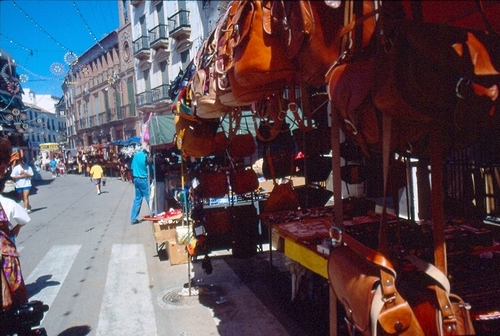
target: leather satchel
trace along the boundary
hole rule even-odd
[[[470,316],[470,305],[466,303],[457,295],[450,293],[450,284],[446,275],[433,265],[413,255],[405,257],[410,263],[406,271],[402,272],[398,282],[398,286],[403,294],[410,304],[426,336],[431,335],[474,335],[475,331]]]
[[[346,313],[346,319],[352,336],[355,329],[362,335],[424,335],[418,321],[409,304],[400,294],[397,290],[395,284],[396,273],[390,261],[382,254],[365,246],[344,233],[339,240],[341,244],[331,250],[328,263],[329,282],[338,300],[342,305]]]
[[[177,113],[174,120],[176,131],[176,140],[177,148],[183,152],[184,154],[195,158],[199,158],[210,155],[214,149],[214,136],[209,122],[195,116],[190,116],[183,113]]]
[[[273,2],[273,16],[277,18],[279,22],[287,22],[288,24],[281,27],[287,55],[294,63],[298,68],[298,73],[304,82],[313,86],[320,86],[325,84],[325,74],[329,68],[339,58],[339,51],[340,39],[337,33],[341,28],[344,23],[344,10],[340,10],[329,6],[326,1],[314,1],[301,0],[297,1],[277,1]]]
[[[232,25],[225,28],[230,34],[229,43],[233,52],[234,64],[234,79],[242,86],[258,86],[283,80],[293,74],[294,68],[291,62],[287,57],[284,48],[283,40],[276,30],[271,12],[271,1],[265,1],[246,0],[242,1],[234,1],[230,13],[232,14]]]

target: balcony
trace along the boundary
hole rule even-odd
[[[134,56],[136,58],[140,60],[147,59],[150,57],[150,52],[149,41],[148,36],[141,36],[133,42]]]
[[[168,33],[168,26],[164,24],[159,24],[159,25],[155,27],[149,31],[149,37],[150,47],[155,50],[157,50],[161,48],[167,51],[169,50],[169,41],[167,31]]]
[[[145,106],[152,105],[153,103],[152,95],[152,91],[146,91],[136,95],[137,107],[140,108]]]
[[[167,101],[170,102],[170,99],[168,93],[170,88],[170,84],[162,84],[152,90],[152,102],[156,104],[157,103],[163,102]]]
[[[181,10],[168,18],[169,24],[169,36],[177,41],[187,39],[191,36],[191,27],[189,19],[189,11],[185,10]]]

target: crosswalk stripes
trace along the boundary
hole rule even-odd
[[[31,284],[32,291],[36,293],[30,297],[30,300],[39,300],[50,306],[53,302],[67,275],[82,245],[54,245],[47,253],[27,278],[25,278],[25,284]],[[49,280],[52,285],[50,286],[45,286]],[[50,275],[50,279],[46,278]]]
[[[153,302],[149,288],[150,284],[144,247],[142,244],[114,244],[111,251],[98,325],[96,329],[96,335],[118,335],[122,336],[131,335],[145,335],[152,336],[157,334]],[[52,305],[70,270],[81,248],[81,245],[54,245],[42,259],[31,273],[25,278],[25,282],[29,287],[30,300],[39,300],[48,305]],[[23,246],[18,246],[18,251],[22,250]]]
[[[146,258],[144,248],[142,244],[116,244],[112,247],[103,298],[96,335],[98,336],[121,335],[119,336],[129,335],[133,336],[140,335],[157,335],[156,325],[154,317],[154,308],[152,303]]]

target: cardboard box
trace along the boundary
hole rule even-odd
[[[161,225],[157,223],[159,222],[153,222],[153,228],[155,239],[157,244],[165,243],[172,240],[176,241],[175,240],[176,236],[175,225],[166,225],[168,224]]]
[[[169,260],[171,265],[175,265],[187,263],[188,262],[188,258],[189,256],[186,250],[186,246],[177,244],[174,237],[174,240],[169,241],[165,243],[167,247],[167,252]]]
[[[280,252],[284,252],[284,238],[279,236],[279,235],[275,229],[272,229],[272,238],[271,240],[272,246],[275,250]]]

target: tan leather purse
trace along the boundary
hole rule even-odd
[[[265,1],[246,0],[242,1],[234,1],[231,9],[232,19],[231,23],[226,29],[230,36],[228,42],[233,52],[234,64],[234,78],[240,86],[259,86],[270,83],[280,81],[290,76],[294,71],[294,67],[285,52],[283,40],[273,26],[273,21],[271,13],[271,1]]]
[[[390,261],[382,254],[365,246],[344,233],[338,239],[340,246],[333,248],[329,255],[328,266],[329,282],[339,301],[345,309],[347,322],[350,330],[356,330],[363,335],[424,335],[422,330],[408,302],[400,294],[395,287],[396,272]]]

